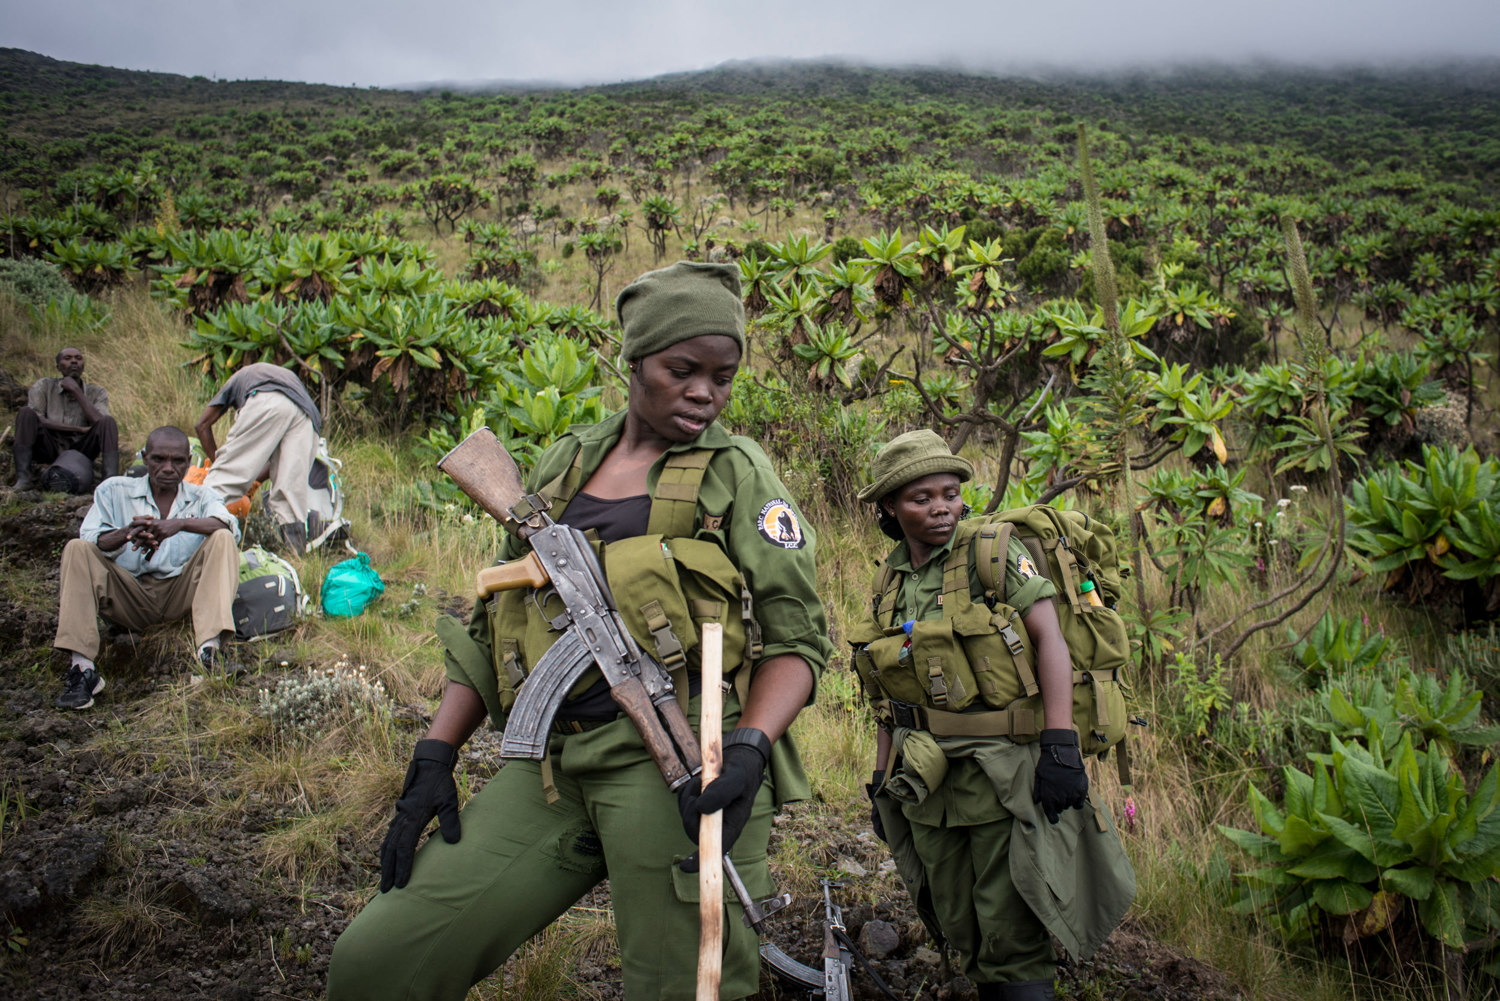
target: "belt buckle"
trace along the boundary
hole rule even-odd
[[[890,708],[892,720],[895,726],[903,727],[909,729],[920,729],[916,712],[917,706],[892,699],[890,703]]]

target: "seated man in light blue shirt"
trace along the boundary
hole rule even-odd
[[[95,489],[93,505],[80,528],[80,538],[67,543],[62,557],[59,620],[54,646],[72,656],[63,694],[57,701],[58,707],[87,709],[105,684],[94,663],[100,647],[98,616],[132,630],[191,616],[199,661],[206,670],[223,670],[221,643],[235,632],[231,609],[238,581],[238,523],[212,489],[182,481],[190,462],[188,436],[176,427],[160,427],[151,433],[143,450],[146,477],[109,477]]]

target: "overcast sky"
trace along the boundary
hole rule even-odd
[[[574,83],[612,82],[709,67],[734,59],[838,57],[870,63],[944,65],[974,70],[1022,70],[1042,65],[1076,69],[1214,61],[1275,60],[1322,65],[1356,63],[1383,65],[1500,57],[1500,0],[1102,0],[939,2],[932,0],[537,0],[258,0],[0,0],[0,43],[64,60],[229,79],[277,79],[364,86],[436,81],[529,80]]]

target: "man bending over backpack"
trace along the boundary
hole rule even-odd
[[[329,515],[318,510],[309,482],[322,428],[322,417],[304,385],[288,369],[268,363],[253,363],[237,371],[209,402],[194,427],[207,458],[212,461],[203,484],[216,491],[226,503],[245,496],[262,471],[269,467],[271,486],[267,504],[278,525],[278,531],[287,548],[301,556],[309,538],[317,538]],[[228,408],[236,411],[235,419],[222,446],[217,445],[212,428]]]
[[[94,503],[80,528],[80,538],[67,543],[62,556],[59,619],[54,646],[72,656],[63,691],[56,704],[62,708],[87,709],[105,684],[94,663],[100,647],[98,616],[132,630],[191,616],[200,664],[208,670],[223,670],[222,640],[234,634],[232,606],[238,582],[238,523],[213,490],[182,481],[190,460],[187,434],[176,427],[160,427],[151,433],[143,450],[146,477],[109,477],[94,490]]]

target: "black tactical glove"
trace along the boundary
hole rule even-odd
[[[870,816],[872,829],[877,838],[883,843],[888,843],[881,816],[876,801],[877,790],[884,781],[885,774],[884,770],[875,770],[872,775],[872,782],[864,787],[871,804]]]
[[[758,790],[763,781],[771,743],[762,731],[752,728],[737,728],[724,738],[722,771],[706,789],[701,788],[701,777],[695,777],[678,792],[678,802],[685,833],[693,843],[698,843],[701,816],[722,810],[722,848],[727,854],[749,820]],[[683,872],[698,872],[698,855],[696,851],[678,865]]]
[[[1070,808],[1081,808],[1088,796],[1088,778],[1079,748],[1077,733],[1070,729],[1043,729],[1040,739],[1040,755],[1035,771],[1033,800],[1039,804],[1050,823],[1057,824],[1061,811]]]
[[[381,849],[381,892],[406,886],[411,874],[415,850],[425,827],[434,816],[438,817],[442,835],[447,843],[457,843],[461,837],[457,792],[452,773],[458,757],[456,748],[444,741],[435,739],[417,741],[405,778],[401,795],[395,804],[396,816],[392,821]]]

